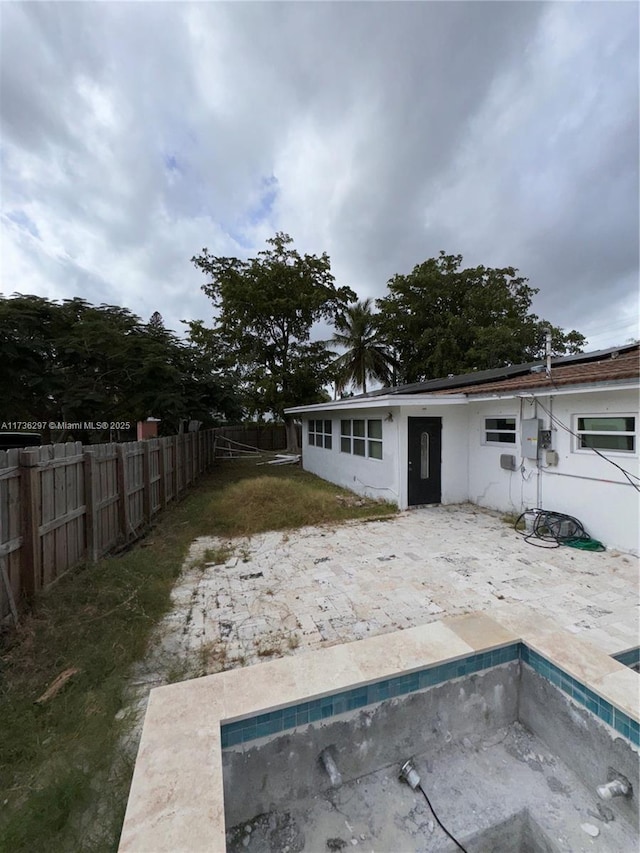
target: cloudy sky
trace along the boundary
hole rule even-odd
[[[1,2],[1,92],[2,290],[125,305],[144,318],[159,309],[167,325],[178,330],[182,319],[211,318],[210,304],[199,288],[204,278],[189,262],[204,247],[217,254],[254,256],[277,229],[291,233],[300,252],[329,253],[337,283],[350,285],[361,297],[384,295],[387,279],[444,250],[464,256],[465,265],[516,266],[540,291],[533,308],[551,322],[586,333],[591,348],[616,344],[638,335],[638,5],[634,2],[401,2],[127,3]]]

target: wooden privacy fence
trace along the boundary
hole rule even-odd
[[[284,424],[278,424],[266,423],[259,426],[244,425],[219,427],[214,429],[215,434],[235,442],[267,451],[278,451],[286,449],[287,443],[287,438]]]
[[[83,562],[92,562],[139,537],[154,515],[212,466],[215,458],[215,430],[125,443],[83,446],[79,441],[19,450],[0,451],[0,621],[14,613],[16,604],[52,583],[68,570]]]

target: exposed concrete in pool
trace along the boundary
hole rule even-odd
[[[638,846],[637,798],[604,804],[596,795],[596,785],[608,763],[638,786],[638,754],[621,738],[611,739],[606,726],[584,710],[572,708],[568,699],[555,687],[526,666],[516,661],[342,716],[337,720],[223,751],[226,818],[233,826],[227,833],[228,853],[314,853],[346,846],[386,853],[453,850],[452,844],[437,825],[421,793],[398,780],[400,766],[410,755],[442,823],[473,853],[484,851],[575,853],[593,849],[593,838],[583,826],[598,837],[598,849],[607,853],[635,852]],[[317,757],[329,749],[345,782],[332,785]]]
[[[638,675],[579,638],[525,620],[518,624],[519,612],[513,614],[509,624],[500,624],[483,614],[471,614],[373,638],[164,687],[151,692],[119,850],[158,853],[182,851],[221,851],[225,848],[223,776],[220,723],[242,719],[353,687],[389,678],[522,641],[634,720],[638,722]],[[593,734],[578,740],[580,751],[593,753],[595,763],[592,770],[575,760],[565,762],[573,771],[597,777],[587,785],[589,791],[606,780],[609,750],[592,749]],[[573,702],[565,699],[571,710],[554,718],[569,720],[583,732],[586,709],[576,709]],[[599,721],[596,731],[602,731],[609,745],[625,741],[610,727]],[[481,733],[475,721],[467,734],[471,747],[462,742],[461,755],[475,748],[474,737]],[[518,833],[524,836],[536,824],[521,814]],[[447,745],[446,730],[429,751],[434,756]],[[415,750],[415,736],[402,745],[402,761]],[[615,803],[619,828],[623,826],[624,804]],[[588,812],[575,813],[581,822],[594,820]],[[457,735],[465,730],[456,727],[456,738],[450,741],[460,747]],[[595,849],[585,834],[585,849]],[[521,705],[517,715],[527,726]],[[610,831],[603,827],[597,843]],[[396,761],[396,743],[389,762]],[[638,751],[628,746],[636,761]],[[369,769],[377,773],[382,763]],[[352,784],[345,770],[345,784]],[[623,845],[615,853],[626,853]],[[402,797],[412,793],[403,789]]]
[[[539,853],[575,853],[597,850],[607,853],[636,853],[638,836],[626,824],[607,820],[606,806],[599,812],[592,792],[541,741],[516,723],[485,738],[466,738],[466,743],[442,743],[439,748],[416,758],[415,766],[443,825],[472,853]],[[399,782],[397,763],[342,785],[290,803],[287,808],[275,809],[228,831],[227,853],[318,853],[329,850],[350,850],[383,853],[452,852],[455,848],[435,822],[422,794]],[[596,827],[598,834],[596,841],[581,828],[583,823]],[[526,838],[527,825],[532,838]]]

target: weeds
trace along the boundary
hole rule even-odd
[[[103,853],[116,850],[133,767],[132,752],[122,747],[135,719],[135,713],[123,713],[132,664],[144,658],[152,630],[170,607],[170,593],[193,540],[201,536],[244,537],[271,529],[288,530],[305,525],[393,515],[395,508],[381,502],[337,500],[336,495],[350,494],[299,469],[277,465],[267,476],[254,463],[243,461],[221,465],[179,503],[168,507],[152,536],[118,557],[113,557],[69,574],[38,598],[0,654],[0,850]],[[170,681],[245,664],[245,659],[228,660],[224,640],[204,647],[194,659],[173,661],[164,676]],[[256,652],[262,659],[284,654],[298,646],[298,635],[281,633],[261,640]],[[250,561],[250,548],[229,542],[205,553],[196,565],[223,564],[236,552],[244,562]],[[72,667],[80,671],[57,695],[40,707],[33,703],[62,671]]]
[[[0,804],[0,849],[17,851],[108,851],[116,849],[132,772],[131,762],[119,747],[132,722],[130,715],[121,715],[131,665],[145,654],[151,631],[170,606],[170,592],[192,540],[211,531],[206,512],[217,479],[210,475],[182,501],[167,510],[148,547],[135,547],[120,557],[109,558],[66,576],[34,602],[32,612],[24,614],[18,631],[7,640],[0,654]],[[53,698],[41,707],[33,703],[62,671],[73,666],[81,671]],[[88,833],[82,814],[97,811],[99,819]],[[174,681],[182,678],[181,664],[175,663],[169,675]]]
[[[309,525],[343,521],[348,519],[392,515],[397,509],[388,503],[365,498],[354,500],[351,494],[298,469],[289,469],[284,477],[281,469],[259,477],[243,478],[220,491],[211,501],[210,510],[215,532],[223,536],[247,536],[269,530],[289,530]],[[248,554],[242,546],[238,552],[243,561],[248,561]]]
[[[507,513],[501,516],[501,521],[513,528],[517,530],[523,530],[525,526],[524,520],[520,516],[520,514],[512,513]]]

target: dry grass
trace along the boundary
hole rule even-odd
[[[224,462],[179,503],[167,509],[152,535],[129,552],[68,575],[35,601],[31,613],[24,615],[19,630],[0,651],[0,851],[106,852],[116,850],[132,772],[131,759],[121,746],[132,721],[120,712],[127,701],[126,691],[132,665],[145,655],[151,632],[170,606],[170,592],[193,540],[202,535],[245,536],[271,529],[289,529],[305,525],[394,514],[393,506],[369,500],[354,500],[352,495],[294,467],[258,468],[254,462]],[[51,701],[40,707],[34,702],[62,671],[72,666],[80,670]],[[257,653],[264,658],[294,650],[300,639],[284,635],[263,643]],[[203,659],[195,662],[204,672],[226,667],[225,647],[212,646],[203,651]],[[203,564],[224,562],[234,550],[232,541],[203,555]],[[194,662],[175,660],[164,675],[168,682],[184,678]],[[249,559],[241,544],[235,550],[240,558]]]
[[[392,514],[397,510],[387,503],[370,499],[354,499],[349,493],[308,474],[296,470],[290,471],[288,477],[265,474],[231,484],[214,497],[210,504],[211,517],[217,534],[227,536],[247,536],[264,531],[293,529],[305,526]]]

